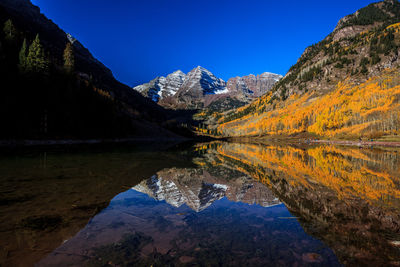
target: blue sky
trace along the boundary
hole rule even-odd
[[[97,58],[112,70],[117,79],[131,86],[146,82],[158,76],[165,75],[179,69],[186,72],[199,65],[208,69],[217,76],[226,80],[231,77],[262,73],[267,71],[284,75],[297,60],[306,47],[321,40],[332,31],[340,18],[354,12],[358,9],[376,1],[362,0],[341,0],[331,1],[311,0],[305,1],[233,0],[79,0],[32,0],[47,17],[51,19],[63,29],[81,41],[92,53]]]

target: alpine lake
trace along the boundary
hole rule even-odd
[[[263,144],[218,142],[189,144],[168,144],[152,143],[94,146],[47,147],[2,151],[0,158],[0,266],[316,266],[400,266],[400,148],[362,148],[347,146],[269,143]]]

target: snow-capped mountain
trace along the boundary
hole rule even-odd
[[[148,83],[134,87],[133,89],[139,92],[146,97],[151,98],[154,102],[158,102],[161,99],[167,97],[174,96],[179,89],[183,84],[186,79],[186,75],[182,71],[178,70],[165,77],[161,76],[154,79]]]
[[[154,79],[148,83],[134,87],[133,89],[140,92],[145,96],[152,99],[153,101],[158,102],[162,99],[175,96],[179,91],[179,97],[187,95],[194,97],[200,98],[205,95],[227,93],[228,91],[226,86],[226,82],[216,76],[206,69],[200,66],[198,66],[186,75],[180,70],[174,72],[165,77],[161,76]]]
[[[178,93],[181,95],[189,94],[194,96],[198,96],[198,95],[202,96],[212,94],[218,94],[227,93],[226,83],[223,79],[218,78],[208,70],[200,66],[198,66],[187,74],[187,78],[185,82],[182,86]]]
[[[217,77],[205,68],[198,66],[187,74],[185,82],[182,85],[177,92],[174,97],[165,98],[160,101],[159,104],[165,107],[170,108],[178,108],[185,109],[200,108],[204,107],[204,103],[206,98],[210,96],[221,95],[227,94],[228,92],[225,81]],[[228,95],[224,96],[227,97]]]
[[[231,78],[226,82],[222,79],[217,77],[208,70],[200,66],[198,66],[186,74],[179,70],[165,77],[158,77],[148,83],[132,88],[155,102],[164,107],[171,108],[201,108],[221,99],[234,98],[242,100],[244,104],[252,98],[260,96],[269,91],[272,87],[282,76],[280,75],[267,72],[257,76],[253,75]]]

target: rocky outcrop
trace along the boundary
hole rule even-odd
[[[227,87],[230,93],[235,93],[242,94],[253,97],[258,97],[266,93],[271,90],[274,84],[282,78],[282,75],[266,72],[257,76],[252,74],[246,76],[240,77],[236,77],[229,79],[227,83]]]

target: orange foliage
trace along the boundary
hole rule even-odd
[[[299,186],[318,191],[316,187],[324,187],[335,192],[339,199],[350,199],[355,197],[363,199],[369,202],[386,206],[395,206],[400,207],[400,175],[396,153],[387,152],[394,163],[389,166],[384,165],[388,157],[380,158],[373,154],[361,151],[357,148],[340,148],[332,146],[317,146],[307,150],[286,146],[263,146],[251,144],[220,143],[214,150],[222,162],[232,161],[237,170],[248,174],[254,178],[268,185],[272,182],[268,177],[283,176],[288,183],[295,187]]]
[[[375,77],[359,85],[352,84],[347,80],[338,84],[335,90],[323,96],[319,96],[313,91],[300,96],[295,94],[274,109],[269,105],[264,97],[251,104],[257,107],[256,112],[226,123],[222,123],[218,126],[218,130],[227,136],[246,136],[282,134],[289,135],[303,132],[307,132],[327,137],[333,137],[341,135],[354,136],[368,135],[372,131],[378,130],[386,134],[400,134],[400,101],[400,80],[398,70],[389,70],[379,77]],[[268,110],[263,112],[260,110]]]

